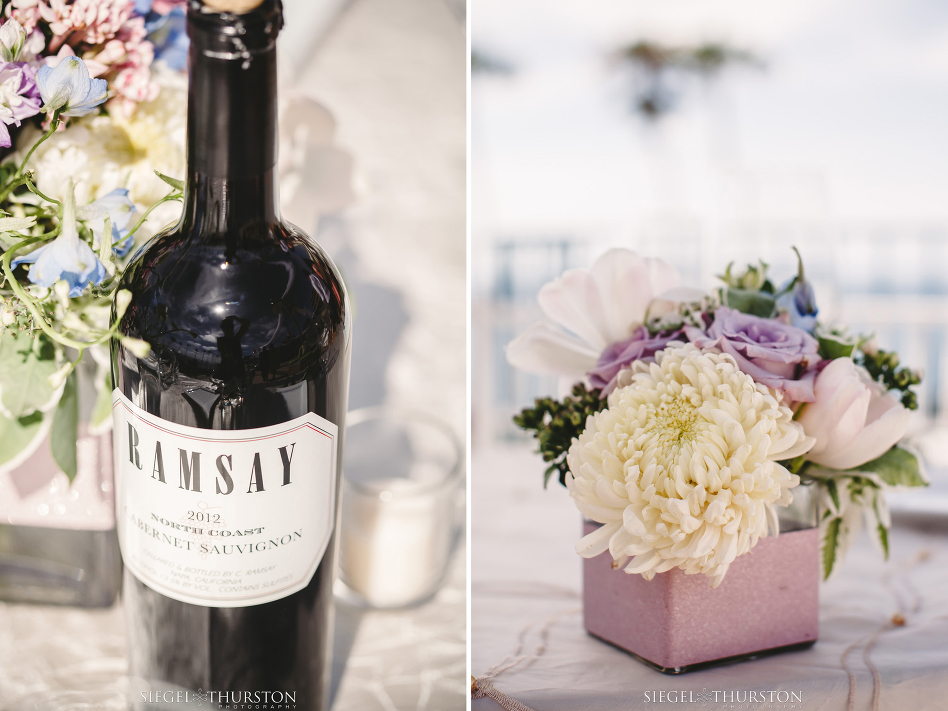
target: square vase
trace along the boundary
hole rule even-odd
[[[584,561],[584,619],[587,632],[632,654],[641,661],[664,673],[678,673],[811,646],[818,638],[819,541],[817,528],[804,528],[761,539],[750,552],[735,559],[719,587],[712,589],[706,575],[688,575],[676,568],[646,581],[642,576],[613,569],[609,552]],[[584,535],[593,531],[600,525],[584,521]]]
[[[117,600],[122,584],[122,564],[115,525],[112,434],[89,432],[89,422],[98,397],[95,387],[96,369],[87,361],[76,368],[79,419],[76,446],[76,475],[71,481],[51,452],[51,434],[24,449],[0,468],[0,601],[71,605],[85,607],[109,607]]]

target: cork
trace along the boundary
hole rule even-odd
[[[262,4],[264,0],[202,0],[205,7],[216,12],[229,12],[237,14],[245,13],[250,11]]]

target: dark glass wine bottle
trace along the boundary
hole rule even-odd
[[[118,339],[113,347],[117,519],[126,568],[124,584],[131,673],[158,690],[175,687],[211,693],[210,701],[234,700],[234,693],[258,692],[257,702],[282,698],[307,711],[326,708],[332,631],[331,611],[342,438],[347,401],[351,330],[349,306],[340,274],[324,251],[299,229],[280,220],[277,181],[276,37],[282,26],[281,0],[268,0],[245,14],[213,12],[191,0],[189,10],[188,168],[183,213],[177,225],[151,239],[132,259],[121,284],[133,297],[119,324],[119,334],[151,344],[147,357],[138,357]]]

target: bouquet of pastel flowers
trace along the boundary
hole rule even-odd
[[[0,24],[0,288],[0,471],[7,471],[25,461],[48,437],[56,464],[72,479],[76,474],[79,418],[77,366],[93,380],[97,396],[88,431],[105,432],[111,424],[108,341],[116,335],[108,320],[114,301],[120,313],[128,301],[128,293],[116,293],[121,273],[135,247],[176,217],[180,210],[182,182],[166,176],[184,173],[187,81],[180,71],[186,60],[185,0],[3,0]],[[128,342],[135,352],[147,353],[147,343]]]
[[[803,482],[816,492],[823,575],[830,576],[864,523],[887,557],[889,518],[883,493],[890,488],[926,485],[917,455],[901,444],[915,403],[920,373],[900,366],[896,353],[880,350],[871,337],[852,337],[846,329],[820,323],[814,294],[803,268],[777,288],[762,262],[736,274],[731,264],[713,294],[680,286],[677,271],[663,260],[644,258],[626,249],[612,249],[587,270],[570,270],[540,290],[538,301],[547,320],[535,324],[507,346],[508,362],[523,371],[564,377],[572,392],[564,398],[542,398],[514,418],[516,425],[534,434],[547,467],[546,480],[556,473],[585,517],[603,525],[577,543],[577,551],[587,558],[610,552],[614,567],[649,578],[677,567],[689,574],[704,573],[717,587],[735,558],[750,551],[762,536],[779,534],[778,509],[792,503],[795,488]]]

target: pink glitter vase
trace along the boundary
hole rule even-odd
[[[712,589],[706,575],[687,575],[678,568],[657,575],[651,580],[612,568],[612,557],[608,552],[584,561],[584,620],[588,633],[628,652],[647,665],[665,673],[675,674],[811,646],[818,638],[819,542],[818,528],[782,522],[782,534],[761,539],[753,549],[733,562],[719,587]],[[584,522],[584,535],[594,531],[600,524]]]

